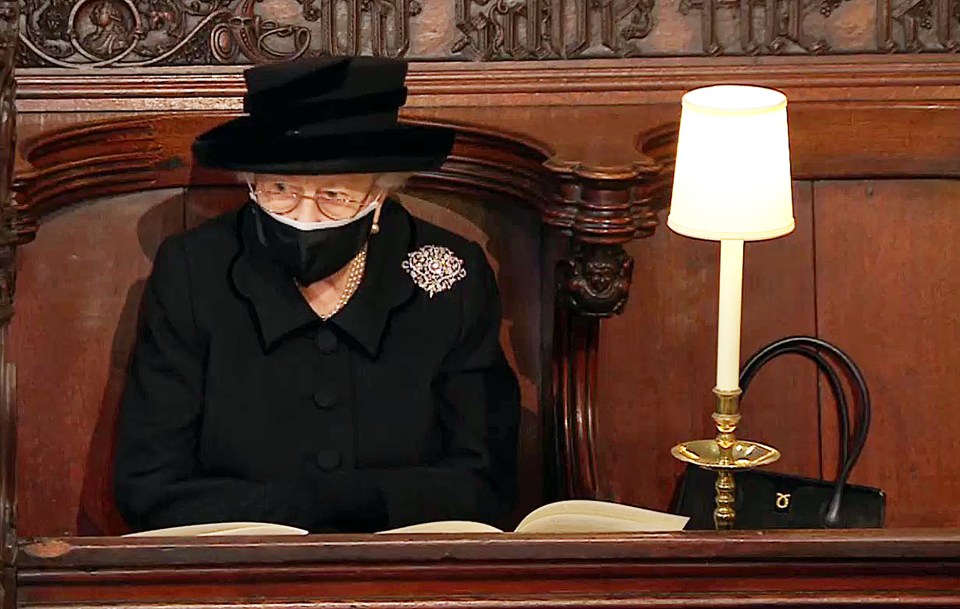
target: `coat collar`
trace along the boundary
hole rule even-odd
[[[383,208],[380,219],[381,231],[369,239],[365,275],[357,291],[344,308],[328,321],[354,339],[370,355],[377,356],[391,311],[411,298],[414,290],[413,282],[401,267],[414,242],[414,225],[411,217],[399,203],[388,201]],[[235,288],[248,302],[264,348],[269,351],[282,339],[306,327],[323,323],[311,308],[287,273],[272,260],[257,237],[251,204],[240,210],[238,228],[241,249],[231,265],[230,276]]]
[[[415,243],[415,230],[412,216],[398,203],[389,200],[382,209],[380,221],[381,231],[369,239],[366,270],[358,290],[339,313],[332,317],[330,321],[358,341],[368,353],[374,356],[378,354],[391,311],[407,302],[413,296],[415,286],[409,275],[403,270],[402,265]]]

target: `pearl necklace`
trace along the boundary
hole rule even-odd
[[[350,263],[347,273],[347,279],[336,305],[329,313],[325,314],[317,314],[323,321],[327,321],[341,310],[347,303],[357,290],[361,282],[365,272],[365,267],[367,248],[366,243]]]

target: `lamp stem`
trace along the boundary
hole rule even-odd
[[[718,449],[718,465],[729,467],[734,465],[734,447],[737,441],[735,436],[735,432],[741,418],[739,410],[740,389],[730,390],[724,390],[714,389],[717,400],[716,412],[712,415],[718,434],[716,438]],[[728,469],[720,469],[717,473],[717,480],[715,484],[716,496],[716,508],[714,512],[714,521],[717,529],[732,529],[735,523],[735,486],[734,473]]]
[[[739,389],[740,339],[744,240],[720,240],[720,271],[718,320],[717,375],[716,389],[723,391],[731,391]]]

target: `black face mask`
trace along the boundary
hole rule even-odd
[[[306,231],[286,225],[272,217],[257,205],[252,204],[253,211],[259,240],[269,254],[294,278],[302,285],[308,285],[333,275],[353,259],[367,240],[371,232],[374,213],[369,213],[354,221],[339,227]]]

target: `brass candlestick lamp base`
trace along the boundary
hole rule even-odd
[[[760,443],[736,439],[735,430],[741,418],[739,411],[740,389],[730,391],[713,389],[718,401],[716,411],[712,416],[718,431],[716,438],[709,440],[697,440],[681,443],[670,451],[675,458],[717,472],[716,493],[716,508],[714,512],[714,521],[717,529],[732,529],[735,522],[735,486],[733,474],[737,470],[746,470],[773,463],[779,459],[781,453],[774,448]]]

